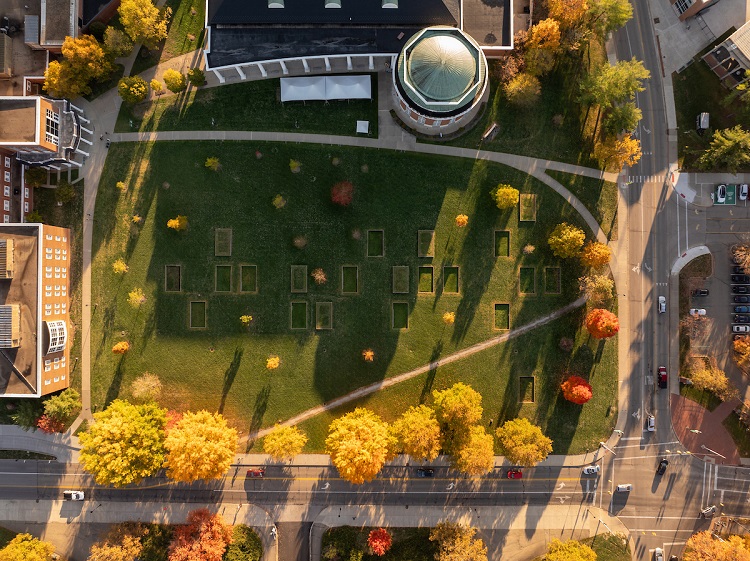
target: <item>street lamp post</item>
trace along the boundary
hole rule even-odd
[[[705,450],[724,459],[726,459],[726,457],[713,450],[702,444],[701,443],[701,448]]]

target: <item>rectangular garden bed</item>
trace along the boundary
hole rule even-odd
[[[307,302],[298,301],[296,302],[291,302],[290,311],[290,324],[292,329],[307,329]]]
[[[384,230],[367,230],[367,257],[384,257]]]
[[[392,266],[392,292],[397,294],[409,292],[410,270],[409,266]]]
[[[346,293],[353,294],[358,293],[358,266],[345,265],[341,267],[342,275],[342,293]]]
[[[316,329],[321,330],[328,330],[333,328],[333,302],[318,302],[316,305]]]
[[[535,293],[535,267],[521,267],[519,271],[519,291],[523,294],[531,294]]]
[[[443,271],[443,293],[459,293],[459,266],[444,266]]]
[[[534,376],[519,376],[519,403],[533,403],[535,400],[535,380]]]
[[[501,330],[508,330],[510,322],[510,308],[509,304],[505,303],[494,303],[494,329]]]
[[[205,329],[207,325],[207,301],[191,301],[189,304],[189,325],[191,329]]]
[[[536,221],[536,194],[520,194],[519,205],[519,221]]]
[[[495,230],[494,237],[495,257],[509,257],[510,253],[510,232],[506,230]]]
[[[291,293],[307,293],[307,265],[291,265]]]
[[[392,302],[392,328],[397,329],[408,329],[409,308],[409,304],[406,302]]]
[[[215,292],[231,292],[232,288],[232,265],[215,265]]]
[[[165,265],[165,292],[181,292],[181,265]]]
[[[432,266],[419,266],[419,276],[418,291],[421,293],[430,293],[434,292],[434,271]]]
[[[435,235],[434,230],[418,230],[418,257],[434,257]]]
[[[232,228],[217,228],[215,231],[215,256],[232,256]]]

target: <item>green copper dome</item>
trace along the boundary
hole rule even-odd
[[[423,39],[412,50],[408,64],[407,71],[412,83],[424,97],[440,101],[447,101],[457,98],[467,90],[473,83],[477,68],[476,60],[465,44],[455,37],[448,35],[437,35]]]

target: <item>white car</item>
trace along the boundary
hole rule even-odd
[[[726,196],[727,188],[725,184],[721,184],[719,185],[718,185],[716,197],[718,203],[724,203],[726,200]]]
[[[655,431],[655,419],[654,415],[650,414],[647,418],[647,429],[650,433]]]
[[[706,315],[706,311],[707,310],[703,309],[694,308],[689,310],[690,315],[697,316],[704,316]]]
[[[583,468],[583,473],[586,474],[595,474],[600,472],[600,465],[591,465]]]
[[[748,184],[741,184],[739,187],[739,199],[742,200],[747,200],[748,196]]]
[[[84,500],[84,491],[65,490],[63,493],[65,500],[80,501]]]
[[[621,484],[616,486],[616,492],[628,492],[632,491],[632,484]]]
[[[746,325],[733,325],[731,330],[735,333],[745,333],[750,332],[750,326]]]
[[[664,557],[663,550],[660,548],[656,548],[654,551],[654,561],[664,561]]]
[[[665,313],[666,311],[666,297],[664,296],[659,296],[658,299],[658,309],[659,313]]]

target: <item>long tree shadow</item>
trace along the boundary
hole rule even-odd
[[[243,349],[239,347],[235,349],[233,359],[224,374],[224,381],[222,390],[222,394],[218,410],[219,413],[223,413],[228,393],[229,393],[239,369],[243,353]]]
[[[429,360],[430,364],[432,365],[429,370],[421,393],[419,403],[423,405],[426,401],[432,390],[437,371],[437,366],[431,364],[441,357],[443,346],[443,342],[442,339],[437,342],[433,349],[432,353]]]
[[[267,409],[271,392],[271,388],[270,384],[266,384],[259,392],[256,397],[251,420],[248,431],[251,434],[256,432],[263,426],[263,418]],[[254,440],[248,440],[246,447],[246,453],[251,449],[255,442]]]
[[[121,390],[122,380],[124,376],[124,367],[125,355],[122,355],[117,364],[114,374],[106,395],[103,407],[105,408],[113,401],[118,398]]]

